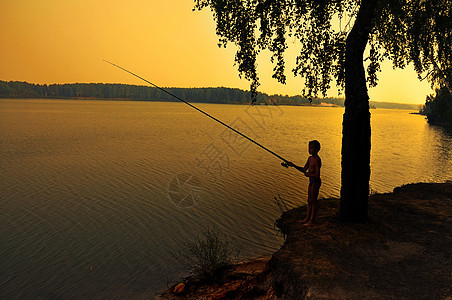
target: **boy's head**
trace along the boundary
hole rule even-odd
[[[308,145],[309,146],[309,150],[310,154],[317,153],[320,151],[320,143],[316,140],[312,140],[314,141],[310,141]],[[312,148],[312,152],[311,150]]]

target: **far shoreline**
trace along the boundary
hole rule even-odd
[[[85,97],[8,97],[0,96],[0,100],[12,99],[17,100],[62,100],[85,101],[97,101],[128,102],[148,102],[171,103],[183,103],[177,100],[155,99],[142,100],[130,98],[107,98]],[[423,115],[418,112],[420,104],[414,104],[391,102],[381,102],[371,101],[372,104],[378,103],[382,105],[402,105],[402,107],[379,107],[371,106],[369,110],[382,109],[389,109],[400,110],[415,111],[408,114],[412,114]],[[319,104],[315,103],[287,104],[288,103],[279,104],[258,102],[253,105],[266,106],[286,106],[293,107],[291,106],[302,107],[314,107],[337,108],[345,108],[342,106],[323,102]],[[240,105],[247,106],[252,105],[251,101],[246,103],[242,102],[231,103],[217,102],[186,101],[192,104],[219,104]]]

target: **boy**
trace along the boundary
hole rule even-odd
[[[309,177],[308,195],[308,199],[307,214],[305,219],[298,222],[304,223],[304,226],[312,226],[314,222],[317,213],[318,207],[318,200],[319,190],[321,185],[320,172],[321,164],[321,160],[317,153],[320,151],[320,144],[317,140],[313,140],[308,143],[310,157],[308,159],[304,167],[297,166],[291,162],[283,163],[284,166],[288,166],[293,167],[300,171],[304,173],[306,177]]]

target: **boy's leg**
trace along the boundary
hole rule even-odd
[[[304,225],[309,226],[313,225],[318,209],[318,200],[317,200],[319,192],[320,186],[318,183],[315,183],[310,186],[312,189],[311,207],[312,205],[310,220]]]
[[[307,211],[305,219],[299,221],[300,223],[304,223],[308,222],[311,216],[312,210],[312,205],[308,204],[307,209]]]
[[[309,222],[310,218],[311,218],[312,210],[312,200],[311,200],[313,195],[312,192],[312,185],[309,185],[308,188],[308,200],[307,211],[305,219],[299,221],[299,222],[304,223]]]
[[[312,203],[311,216],[308,222],[303,225],[307,226],[311,226],[315,223],[314,222],[318,209],[318,202],[317,200],[313,200]]]

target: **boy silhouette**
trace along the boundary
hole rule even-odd
[[[320,144],[317,140],[309,141],[308,147],[310,156],[307,161],[304,167],[297,166],[291,162],[283,163],[283,166],[289,167],[293,167],[302,172],[305,176],[309,178],[308,193],[308,202],[306,218],[297,222],[304,223],[304,226],[312,226],[314,222],[318,209],[318,200],[319,190],[321,185],[320,172],[321,165],[322,165],[320,157],[317,155],[320,150]]]

